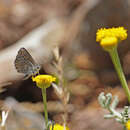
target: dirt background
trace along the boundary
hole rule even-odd
[[[124,26],[128,31],[128,39],[119,44],[118,50],[122,65],[129,85],[130,83],[130,59],[129,61],[130,55],[129,33],[130,25],[130,12],[129,8],[130,4],[130,0],[57,0],[0,0],[0,58],[0,81],[4,81],[1,88],[4,86],[5,90],[0,94],[1,104],[1,110],[7,97],[12,97],[16,99],[22,107],[24,107],[44,115],[42,107],[42,98],[40,89],[35,87],[36,85],[30,79],[23,81],[21,77],[17,78],[17,72],[11,71],[14,69],[8,69],[10,63],[14,62],[14,59],[10,60],[13,52],[16,56],[18,50],[14,49],[11,53],[10,50],[19,44],[19,42],[24,36],[40,27],[44,30],[45,27],[41,27],[41,25],[45,25],[51,21],[57,21],[46,27],[46,33],[52,26],[56,28],[51,30],[49,34],[43,37],[44,40],[39,42],[45,45],[41,47],[37,47],[39,49],[31,49],[35,51],[34,56],[37,52],[39,58],[43,57],[40,52],[44,51],[44,47],[53,49],[54,45],[58,45],[63,59],[63,72],[65,79],[67,82],[66,86],[70,93],[70,99],[68,105],[68,124],[71,130],[113,130],[117,129],[119,130],[123,129],[120,124],[113,120],[104,120],[103,115],[108,111],[103,110],[98,103],[97,98],[100,92],[104,91],[106,93],[110,92],[114,95],[118,95],[120,101],[118,107],[119,109],[128,104],[127,99],[121,86],[114,69],[110,58],[107,52],[104,51],[95,40],[97,29],[102,28]],[[53,88],[51,87],[47,89],[48,108],[49,114],[49,119],[62,124],[62,119],[63,107]],[[53,69],[51,69],[49,65],[53,59],[53,55],[49,55],[41,60],[36,60],[43,66],[39,73],[44,74],[53,73]],[[8,129],[17,124],[17,127],[11,129],[21,130],[21,125],[19,125],[17,118],[11,118],[8,122],[15,120],[13,124],[8,125]],[[32,46],[31,42],[23,45],[25,49],[28,45]],[[25,120],[24,114],[23,117],[17,117]],[[6,61],[6,65],[3,61],[4,58]],[[32,130],[34,128],[28,128],[28,130]],[[8,52],[9,56],[5,56]],[[40,43],[35,43],[36,46]],[[32,35],[27,37],[33,37]],[[16,116],[21,116],[20,114]],[[40,130],[40,128],[36,129]]]

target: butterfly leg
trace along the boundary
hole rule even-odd
[[[31,75],[26,74],[23,79],[23,80],[27,80],[30,76]]]

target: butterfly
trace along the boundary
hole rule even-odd
[[[16,72],[23,73],[25,75],[24,78],[24,79],[28,79],[30,76],[34,76],[39,73],[39,71],[41,67],[39,64],[37,64],[29,53],[25,48],[20,48],[20,50],[19,50],[15,60],[14,62],[16,70],[18,71]]]

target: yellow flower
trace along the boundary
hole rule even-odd
[[[54,124],[54,126],[52,125],[50,126],[50,130],[68,130],[70,129],[67,127],[65,127],[59,124]],[[54,129],[52,129],[52,128],[53,128]]]
[[[116,46],[118,42],[118,39],[115,37],[106,37],[102,39],[100,43],[101,46],[106,47],[110,47],[115,45]]]
[[[56,80],[57,79],[53,76],[49,75],[39,75],[35,77],[32,77],[32,81],[35,82],[36,82],[37,86],[41,88],[45,87],[46,88],[50,87],[52,82],[55,82]]]
[[[114,37],[118,39],[119,40],[125,40],[127,37],[127,30],[123,28],[125,27],[118,27],[116,28],[112,27],[114,28],[107,28],[109,29],[103,28],[99,29],[96,34],[96,41],[99,42],[103,39],[107,37]]]
[[[126,123],[126,126],[127,130],[130,130],[130,121],[129,119]]]
[[[102,47],[107,51],[111,50],[114,46],[115,48],[119,42],[119,41],[124,40],[127,38],[127,30],[123,28],[125,27],[120,27],[116,28],[112,27],[114,28],[107,28],[109,29],[103,28],[99,29],[96,34],[96,41],[99,42]]]

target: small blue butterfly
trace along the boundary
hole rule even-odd
[[[39,73],[39,71],[41,67],[41,66],[37,64],[29,53],[25,48],[20,48],[20,50],[19,50],[15,60],[14,62],[16,70],[17,70],[17,72],[25,74],[25,78],[23,79],[26,79],[30,77],[30,76],[34,76]]]

